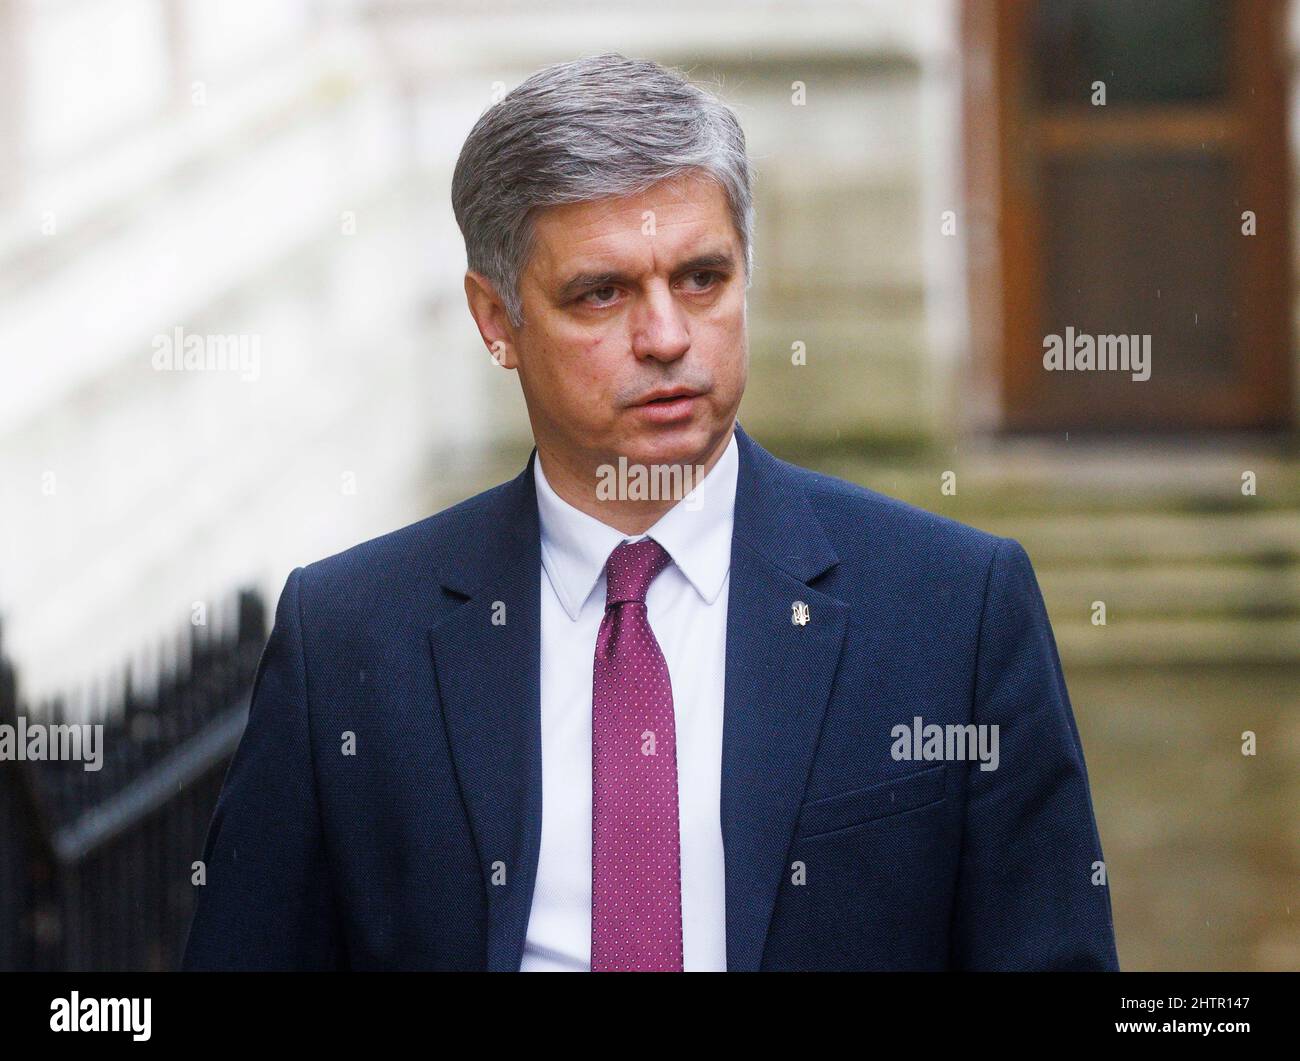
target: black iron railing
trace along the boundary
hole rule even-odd
[[[243,731],[253,679],[266,636],[265,608],[259,595],[245,591],[238,596],[237,619],[223,634],[192,626],[173,665],[161,669],[147,694],[133,688],[130,673],[116,694],[101,690],[74,704],[60,698],[28,710],[17,702],[15,672],[0,655],[0,725],[34,727],[102,724],[101,768],[87,771],[84,759],[0,759],[0,970],[161,970],[177,966],[194,902],[193,865],[201,856],[207,829],[231,755]]]

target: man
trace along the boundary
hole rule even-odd
[[[493,359],[520,377],[537,449],[519,477],[431,518],[290,574],[253,691],[248,727],[230,768],[205,847],[206,873],[185,955],[186,968],[610,970],[1116,969],[1103,861],[1079,742],[1044,604],[1022,547],[773,458],[735,425],[747,373],[746,299],[752,259],[751,171],[736,117],[713,97],[654,63],[606,55],[543,69],[479,118],[453,175],[453,205],[468,247],[467,303]]]

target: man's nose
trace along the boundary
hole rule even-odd
[[[633,354],[639,358],[650,358],[664,362],[671,362],[683,356],[690,349],[690,337],[684,312],[666,285],[649,289],[634,311],[632,342]]]

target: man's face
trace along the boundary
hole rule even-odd
[[[704,464],[719,453],[731,430],[747,377],[745,278],[740,243],[732,225],[724,191],[712,181],[681,177],[661,182],[642,194],[549,208],[535,216],[535,249],[521,279],[524,327],[514,332],[514,354],[539,450],[581,474],[624,456],[632,464]]]

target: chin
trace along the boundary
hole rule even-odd
[[[713,425],[690,424],[679,427],[661,429],[657,431],[639,433],[638,437],[630,442],[627,452],[629,462],[649,465],[663,464],[695,465],[704,463],[714,447],[719,429]]]

